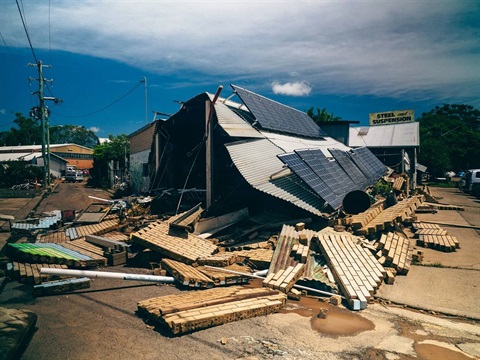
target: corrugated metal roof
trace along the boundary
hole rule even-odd
[[[420,145],[419,124],[418,122],[407,123],[390,125],[382,125],[366,127],[351,127],[349,131],[349,147],[359,147],[363,146],[370,147],[415,147]]]
[[[334,148],[345,151],[349,151],[351,149],[342,143],[334,139],[329,137],[325,137],[324,139],[310,139],[300,138],[296,137],[261,131],[262,135],[267,138],[277,146],[287,153],[292,152],[295,150],[302,149],[318,148],[323,152],[325,156],[332,157],[331,153],[328,150],[328,148]]]
[[[221,102],[217,102],[215,105],[215,111],[217,116],[218,122],[221,126],[230,136],[235,137],[262,138],[264,137],[254,128],[230,109],[226,105]]]
[[[30,152],[35,151],[39,151],[42,149],[42,145],[22,145],[20,146],[1,146],[0,149],[0,153],[15,151],[26,151]],[[92,150],[91,148],[85,147],[85,146],[72,143],[66,143],[62,144],[51,144],[49,145],[50,149],[54,149],[59,147],[70,146],[77,146],[85,149]]]
[[[276,156],[285,152],[266,139],[261,140],[243,141],[225,145],[233,162],[247,182],[256,189],[291,203],[318,216],[322,216],[321,210],[324,205],[324,201],[315,195],[305,187],[301,186],[302,182],[297,176],[292,174],[284,177],[271,179],[271,177],[282,172],[284,168],[283,164]]]
[[[38,157],[41,158],[43,154],[39,153],[33,153],[27,152],[29,153],[0,153],[0,162],[7,161],[12,161],[16,160],[29,161],[33,159]]]

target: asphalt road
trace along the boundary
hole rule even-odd
[[[480,328],[476,320],[469,318],[432,315],[427,303],[423,303],[425,310],[415,311],[407,307],[376,303],[368,305],[366,310],[353,313],[346,309],[331,306],[316,298],[299,302],[289,301],[285,310],[277,314],[239,321],[173,338],[165,329],[155,327],[136,315],[137,302],[154,297],[186,291],[173,285],[154,285],[147,283],[99,278],[92,281],[91,288],[57,296],[33,297],[32,286],[13,281],[5,281],[0,296],[0,306],[30,310],[38,315],[36,330],[21,358],[34,360],[83,359],[235,359],[243,358],[256,359],[276,358],[293,359],[418,359],[422,360],[451,359],[469,359],[480,356]],[[103,197],[108,194],[85,188],[83,184],[59,184],[55,192],[37,206],[37,212],[74,209],[79,211],[89,205],[89,196]],[[393,293],[412,292],[416,301],[423,296],[421,291],[414,291],[414,285],[408,275],[404,277],[405,285],[390,286]],[[151,269],[120,266],[104,270],[138,273],[150,273]],[[316,315],[321,307],[328,307],[329,311],[326,319],[318,319]],[[478,270],[469,269],[469,273],[478,280]],[[478,245],[472,244],[472,251],[478,251]],[[442,277],[435,276],[435,281],[442,282]],[[0,198],[0,208],[4,209],[4,204]],[[465,305],[459,293],[461,307]],[[462,282],[464,278],[458,276],[457,281]],[[462,196],[461,200],[474,201]],[[431,271],[438,268],[424,267]],[[446,295],[443,290],[438,296]],[[389,286],[382,285],[381,290]]]

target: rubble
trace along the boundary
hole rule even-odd
[[[404,198],[389,207],[382,198],[363,213],[343,216],[339,213],[329,219],[329,225],[318,230],[309,229],[311,219],[277,221],[261,219],[258,215],[250,220],[247,209],[201,220],[204,211],[199,204],[180,214],[158,219],[143,208],[133,209],[122,218],[113,214],[97,217],[98,223],[83,225],[75,221],[56,230],[30,231],[35,243],[12,243],[7,246],[12,260],[9,273],[11,278],[35,284],[34,294],[38,296],[65,292],[88,286],[88,277],[110,277],[119,279],[164,282],[196,290],[189,292],[138,301],[138,314],[168,329],[174,334],[182,334],[241,319],[279,312],[287,298],[297,300],[306,294],[329,296],[329,303],[339,306],[343,303],[353,310],[363,310],[373,300],[378,289],[383,284],[393,284],[397,275],[408,275],[412,260],[422,261],[424,253],[413,249],[413,244],[445,251],[454,251],[459,248],[458,240],[448,235],[439,225],[416,222],[415,211],[423,205],[423,195]],[[151,267],[152,275],[143,275],[77,270],[129,264],[145,255],[153,255],[144,259],[144,264]],[[408,238],[402,229],[404,225],[411,225],[414,238]],[[116,207],[109,205],[107,213],[114,212]],[[262,279],[252,286],[251,279]],[[254,274],[258,269],[268,269]]]

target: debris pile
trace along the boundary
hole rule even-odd
[[[351,215],[339,213],[330,219],[328,225],[316,230],[306,228],[311,219],[276,221],[249,218],[246,208],[217,217],[202,219],[203,210],[199,204],[180,214],[161,218],[151,215],[140,205],[132,211],[115,215],[115,205],[100,209],[98,214],[91,212],[79,214],[83,221],[75,220],[64,226],[29,229],[32,242],[7,244],[7,253],[11,260],[8,270],[10,278],[35,285],[33,291],[36,296],[62,293],[90,286],[89,276],[116,276],[125,280],[138,280],[170,283],[193,291],[138,301],[138,314],[159,325],[167,327],[174,334],[181,334],[242,319],[278,312],[285,304],[287,298],[297,299],[305,293],[330,297],[332,305],[342,303],[353,310],[366,309],[383,283],[392,284],[396,275],[407,275],[413,260],[422,261],[424,254],[414,250],[414,244],[444,251],[454,251],[459,248],[458,241],[437,225],[427,224],[416,221],[415,211],[423,205],[423,195],[404,198],[388,206],[385,201],[379,201],[362,213]],[[124,275],[100,271],[92,275],[87,269],[134,264],[143,259],[151,275]],[[412,225],[413,237],[409,238],[403,230],[405,225]],[[394,184],[400,189],[405,184],[398,179]]]

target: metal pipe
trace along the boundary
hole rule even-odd
[[[235,274],[247,276],[254,278],[260,279],[264,279],[266,278],[253,274],[244,273],[236,271],[223,268],[215,267],[207,265],[204,265],[205,267],[221,271],[223,271]],[[340,294],[336,294],[325,291],[320,290],[295,284],[294,283],[293,287],[300,289],[319,293],[324,295],[333,296],[338,295]],[[345,299],[345,297],[340,295],[342,299]]]
[[[124,280],[143,281],[165,283],[172,283],[176,280],[172,277],[151,275],[133,274],[123,273],[109,272],[93,271],[81,270],[63,269],[45,268],[41,268],[41,273],[44,274],[56,275],[71,276],[80,276],[92,278],[100,278],[119,279]]]

